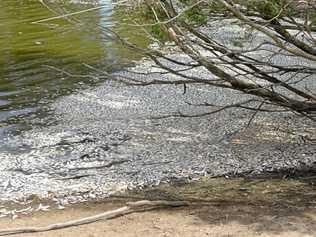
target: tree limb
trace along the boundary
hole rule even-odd
[[[163,200],[159,201],[153,201],[143,200],[141,201],[133,202],[129,202],[123,207],[113,210],[102,213],[92,216],[70,221],[52,224],[47,226],[39,227],[25,227],[14,229],[0,230],[0,236],[6,236],[19,234],[32,233],[44,232],[72,227],[82,225],[93,223],[102,220],[107,220],[115,218],[137,212],[142,212],[156,209],[165,208],[175,207],[188,206],[190,202],[182,201],[167,201]]]

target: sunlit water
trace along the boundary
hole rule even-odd
[[[45,1],[45,5],[38,0],[0,0],[0,131],[0,135],[9,124],[16,125],[21,117],[39,110],[41,104],[46,104],[54,100],[58,96],[68,94],[79,88],[94,84],[99,81],[90,77],[70,76],[61,71],[77,75],[83,75],[94,74],[85,64],[92,65],[96,68],[109,68],[109,65],[116,65],[127,58],[131,58],[127,51],[110,40],[104,33],[101,27],[114,28],[121,19],[119,15],[113,10],[114,7],[111,0],[87,1]],[[57,19],[40,23],[35,22],[65,14],[80,11],[97,7],[102,5],[102,8],[89,11],[63,19]],[[119,30],[126,30],[117,28]]]

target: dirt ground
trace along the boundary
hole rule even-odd
[[[135,213],[109,220],[103,220],[95,223],[64,229],[34,234],[21,234],[15,236],[32,237],[102,237],[106,236],[115,237],[200,237],[208,236],[217,237],[246,237],[250,236],[269,237],[316,237],[316,191],[314,182],[308,183],[304,181],[276,179],[272,180],[253,180],[237,179],[233,180],[219,179],[212,179],[190,184],[164,185],[139,192],[130,193],[125,196],[117,197],[110,200],[97,201],[74,205],[62,210],[39,211],[27,216],[21,216],[14,220],[7,218],[0,218],[0,230],[11,228],[15,228],[35,226],[44,226],[54,223],[63,222],[81,218],[122,207],[128,201],[143,199],[161,199],[176,200],[185,199],[195,204],[191,206],[165,209]]]
[[[230,237],[234,236],[242,237],[247,236],[274,237],[278,236],[287,237],[307,237],[316,236],[316,208],[311,208],[297,209],[260,206],[234,205],[214,205],[209,206],[182,208],[136,213],[114,219],[66,229],[35,234],[22,234],[18,236],[31,237],[101,237],[105,236],[118,237],[148,237],[152,236],[163,237],[201,237],[205,236],[224,237]],[[92,215],[124,205],[123,203],[101,203],[97,204],[86,204],[65,209],[38,213],[28,216],[22,217],[15,220],[5,219],[0,220],[0,229],[26,226],[40,226],[58,222],[62,222],[73,219],[80,218]]]

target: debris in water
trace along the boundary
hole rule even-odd
[[[48,205],[44,206],[46,205],[42,205],[41,202],[38,207],[35,211],[49,211],[49,207],[51,206]]]

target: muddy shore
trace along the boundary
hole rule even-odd
[[[55,231],[18,235],[23,237],[32,236],[59,236],[100,237],[105,235],[116,236],[189,236],[232,236],[236,237],[249,236],[310,237],[315,236],[316,227],[315,179],[255,179],[212,179],[204,178],[203,180],[190,184],[164,185],[139,191],[134,191],[103,200],[95,201],[72,205],[62,209],[51,206],[52,202],[41,200],[33,200],[33,207],[41,206],[49,208],[36,211],[26,215],[21,215],[13,219],[9,217],[0,219],[0,229],[17,228],[35,226],[45,226],[53,223],[64,222],[94,215],[124,206],[126,202],[145,199],[150,200],[186,200],[191,202],[193,206],[135,213],[114,219]]]

